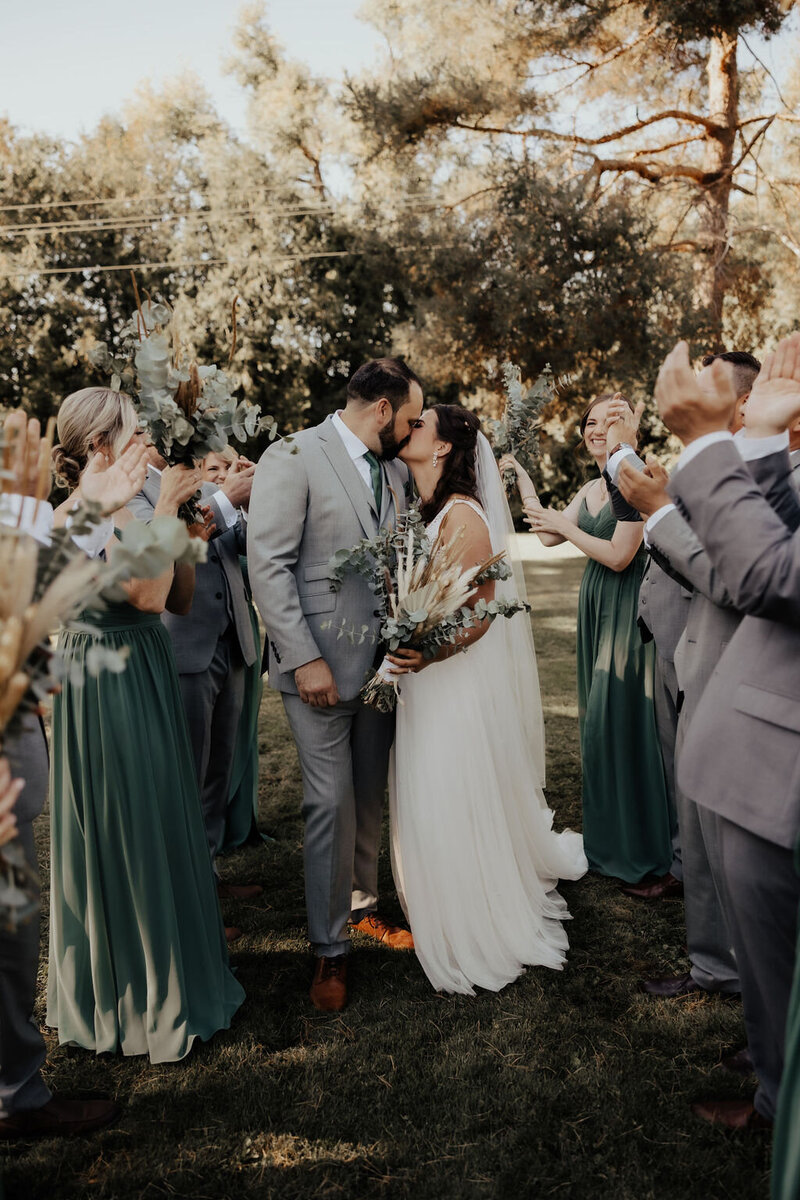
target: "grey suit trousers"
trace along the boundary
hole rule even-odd
[[[229,796],[237,731],[242,710],[244,693],[244,665],[233,625],[218,640],[212,660],[207,670],[191,674],[180,673],[179,680],[190,736],[210,853],[213,861],[222,842]]]
[[[675,878],[683,879],[680,823],[678,818],[675,777],[675,752],[678,721],[677,701],[679,692],[676,672],[673,662],[662,657],[656,646],[654,688],[654,710],[661,749],[672,831],[673,861],[670,870]]]
[[[688,953],[691,963],[691,974],[696,983],[710,991],[736,992],[740,990],[739,973],[734,955],[732,935],[727,918],[727,890],[723,869],[718,816],[697,804],[678,787],[676,791],[684,876],[684,905]],[[679,724],[675,758],[679,761],[687,727],[682,713]]]
[[[725,818],[719,817],[723,867],[728,884],[730,927],[741,978],[741,990],[748,1044],[759,1082],[754,1101],[756,1109],[766,1118],[774,1121],[784,1060],[786,1024],[794,973],[800,881],[795,869],[793,852],[763,839]]]
[[[37,914],[12,934],[0,928],[0,1119],[14,1112],[42,1107],[52,1096],[42,1079],[40,1069],[46,1058],[45,1043],[32,1018],[36,992],[39,955],[39,919]],[[32,822],[44,808],[48,785],[48,762],[46,742],[38,718],[26,715],[21,732],[6,736],[6,749],[14,777],[23,777],[27,782],[15,806],[20,837],[29,862],[38,870]]]
[[[297,746],[304,786],[303,813],[305,824],[304,855],[309,938],[316,955],[333,956],[349,952],[348,920],[358,921],[378,906],[377,864],[389,755],[394,735],[395,715],[378,713],[357,698],[327,708],[311,707],[294,694],[282,693],[284,707]]]

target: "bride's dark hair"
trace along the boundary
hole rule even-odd
[[[436,420],[438,436],[453,447],[443,459],[443,470],[432,497],[420,506],[421,517],[427,523],[433,520],[451,495],[460,495],[479,500],[476,472],[476,455],[477,437],[481,427],[475,414],[458,405],[439,404],[432,407]]]

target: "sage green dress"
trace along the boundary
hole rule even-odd
[[[796,1200],[800,1193],[800,921],[793,987],[787,1020],[784,1065],[779,1094],[773,1149],[771,1191],[772,1200]],[[800,842],[795,855],[796,869],[800,875]]]
[[[58,1029],[59,1041],[101,1052],[148,1055],[153,1063],[181,1060],[197,1038],[205,1040],[229,1025],[245,994],[231,972],[170,639],[158,616],[118,603],[101,613],[83,614],[97,634],[66,628],[58,641],[68,670],[83,676],[83,683],[66,682],[54,702],[51,775],[51,902],[47,1024]],[[88,653],[95,639],[102,646],[130,651],[124,672],[104,670],[95,678],[85,670]]]
[[[589,557],[580,587],[577,634],[577,672],[583,784],[583,838],[590,869],[634,883],[647,874],[664,875],[672,861],[669,809],[653,703],[654,657],[653,644],[643,645],[637,623],[639,589],[647,553],[642,549],[624,571],[616,572]],[[617,523],[609,502],[593,517],[583,500],[579,514],[579,527],[590,535],[609,541]]]
[[[245,669],[243,707],[237,731],[229,799],[219,852],[224,853],[244,844],[257,829],[259,789],[259,758],[258,725],[263,688],[261,654],[261,634],[257,615],[249,593],[249,585],[246,556],[240,556],[243,576],[248,594],[248,608],[257,653],[254,663]],[[264,841],[274,840],[259,834]]]

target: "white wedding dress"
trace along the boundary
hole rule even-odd
[[[569,944],[562,922],[570,917],[565,902],[555,889],[558,879],[578,880],[588,869],[580,833],[555,833],[542,790],[544,779],[543,722],[529,617],[524,611],[509,619],[498,616],[484,636],[463,653],[402,678],[390,775],[392,862],[396,886],[414,937],[417,956],[430,982],[439,991],[473,994],[475,985],[495,992],[516,978],[527,964],[562,969]],[[506,548],[511,524],[503,488],[487,441],[479,435],[478,475],[482,506],[466,501],[449,501],[427,529],[432,539],[452,506],[468,503],[487,520],[494,551]],[[496,594],[507,599],[519,592],[518,578],[496,584]]]

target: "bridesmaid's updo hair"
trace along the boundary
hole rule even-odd
[[[609,391],[600,394],[593,399],[585,409],[581,416],[579,425],[581,437],[584,438],[587,421],[592,411],[597,405],[612,400],[617,394],[628,406],[633,413],[634,407],[629,399],[621,393]]]
[[[64,399],[58,411],[57,426],[59,441],[52,449],[52,464],[57,484],[71,491],[76,488],[90,455],[105,446],[109,447],[116,458],[136,432],[138,424],[136,412],[128,395],[106,388],[90,387],[74,392]]]
[[[420,511],[424,521],[428,523],[433,520],[449,497],[455,494],[479,500],[476,472],[476,449],[480,423],[475,414],[458,405],[437,404],[433,408],[439,437],[453,447],[443,460],[443,471],[432,496],[428,502],[421,505]]]

